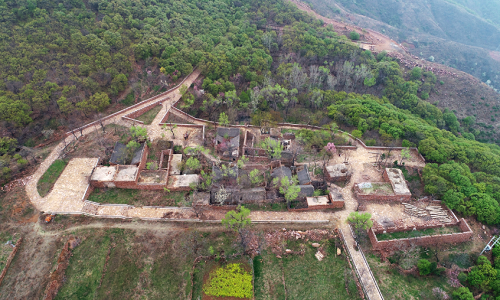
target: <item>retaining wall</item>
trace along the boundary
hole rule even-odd
[[[462,243],[468,241],[472,237],[473,233],[470,227],[463,218],[459,221],[458,225],[462,233],[442,234],[429,236],[425,236],[410,238],[398,239],[379,241],[376,236],[375,230],[372,228],[368,230],[368,235],[372,244],[373,250],[395,250],[403,246],[409,246],[413,244],[420,246],[428,246],[436,244],[449,243]]]

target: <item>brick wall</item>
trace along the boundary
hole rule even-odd
[[[149,148],[147,145],[147,143],[144,143],[144,146],[142,154],[140,164],[139,162],[138,168],[139,168],[136,180],[138,179],[139,172],[145,168],[147,160],[147,157],[149,153]]]
[[[429,246],[434,244],[451,243],[460,243],[468,241],[472,236],[473,233],[470,227],[462,217],[458,224],[459,227],[462,232],[460,233],[444,234],[429,236],[425,236],[412,238],[398,239],[379,241],[376,236],[375,230],[372,228],[368,230],[368,235],[372,244],[373,250],[395,250],[403,245],[410,246],[408,245],[414,244],[420,246]]]

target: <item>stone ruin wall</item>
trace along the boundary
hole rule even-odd
[[[353,188],[355,196],[358,200],[371,201],[399,201],[401,202],[406,201],[410,201],[411,199],[411,194],[407,195],[389,195],[367,194],[362,194],[362,192],[357,185],[357,183],[353,184]]]

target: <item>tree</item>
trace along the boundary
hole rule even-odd
[[[201,168],[201,164],[199,160],[197,158],[191,157],[189,158],[188,158],[185,165],[188,169],[192,171],[196,171],[200,169]]]
[[[219,189],[215,194],[215,202],[221,206],[224,205],[224,204],[229,197],[230,194],[227,191],[222,184]]]
[[[229,125],[229,120],[227,114],[224,112],[222,112],[219,116],[219,122],[222,126],[226,126]]]
[[[261,148],[265,150],[266,150],[267,154],[270,159],[280,159],[283,148],[278,140],[275,140],[268,137],[261,144]]]
[[[362,131],[355,129],[357,130],[353,130],[351,134],[356,138],[360,138],[359,139],[361,138],[363,134]]]
[[[249,174],[250,179],[252,186],[256,186],[261,184],[263,182],[262,178],[261,173],[258,169],[253,169]]]
[[[11,153],[15,150],[17,143],[17,139],[6,137],[0,137],[0,155]]]
[[[188,91],[188,87],[184,84],[183,84],[180,89],[181,99],[183,100],[183,104],[180,106],[183,108],[188,108],[194,104],[195,99],[194,95],[193,95]]]
[[[279,190],[281,194],[283,194],[287,203],[288,208],[290,208],[290,206],[291,202],[295,200],[300,192],[300,188],[298,184],[298,180],[296,176],[293,176],[291,179],[286,176],[282,176],[281,179],[278,177],[273,180],[274,185],[279,185]]]
[[[474,300],[473,294],[471,293],[467,287],[460,287],[452,293],[452,296],[453,300]]]
[[[213,181],[213,177],[211,173],[206,173],[202,170],[201,170],[199,178],[198,184],[194,183],[190,184],[190,188],[199,191],[205,191],[209,190],[212,186]]]
[[[174,124],[170,122],[168,124],[166,123],[161,127],[164,129],[166,129],[168,125],[168,130],[170,130],[173,139],[177,139],[175,137],[174,129],[178,128],[177,127],[177,124]]]
[[[490,283],[494,281],[497,277],[497,270],[493,268],[489,260],[485,256],[480,256],[477,261],[477,265],[472,268],[471,272],[467,275],[467,280],[469,284],[475,287],[479,287],[484,290],[489,288]]]
[[[243,230],[252,223],[249,217],[251,211],[243,206],[239,205],[236,210],[233,210],[226,213],[225,217],[221,220],[223,225],[227,228],[236,232],[239,234],[243,244]]]
[[[271,47],[274,41],[275,35],[276,37],[276,32],[274,31],[268,31],[262,35],[262,43],[263,43],[265,47],[267,47],[269,51],[271,51]]]
[[[360,38],[360,34],[355,31],[351,31],[349,35],[350,39],[353,40],[359,40]]]
[[[62,96],[61,96],[59,100],[57,100],[57,104],[61,113],[66,114],[70,114],[73,110],[74,108],[71,102],[68,101],[66,97]]]
[[[417,266],[419,270],[420,275],[425,276],[431,274],[431,262],[426,259],[422,259],[418,262]]]
[[[354,228],[358,236],[361,231],[362,230],[366,231],[367,230],[373,226],[373,222],[371,219],[371,214],[369,213],[361,213],[354,211],[356,212],[351,212],[347,220]]]
[[[93,95],[88,99],[80,102],[76,104],[77,108],[81,111],[86,115],[104,110],[106,107],[110,105],[110,101],[109,96],[105,93],[96,93]]]
[[[120,73],[114,77],[111,83],[111,89],[113,94],[116,95],[117,95],[126,88],[128,81],[127,76],[124,74]]]
[[[411,156],[409,148],[406,148],[401,150],[401,158],[400,163],[403,164],[403,160],[408,160],[412,157]]]
[[[137,126],[131,126],[130,129],[129,129],[132,136],[134,138],[138,141],[143,141],[147,140],[148,136],[147,135],[147,129],[143,127]]]
[[[419,67],[414,67],[411,72],[410,79],[411,80],[420,80],[422,76],[422,69]]]

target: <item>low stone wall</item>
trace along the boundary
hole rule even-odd
[[[462,232],[461,233],[443,234],[429,236],[425,236],[410,238],[388,240],[380,241],[377,239],[375,230],[372,228],[368,230],[368,235],[370,239],[372,246],[374,250],[395,250],[402,246],[409,246],[413,244],[420,246],[428,246],[436,244],[451,243],[462,243],[468,241],[472,237],[473,233],[470,227],[463,218],[457,224]]]

